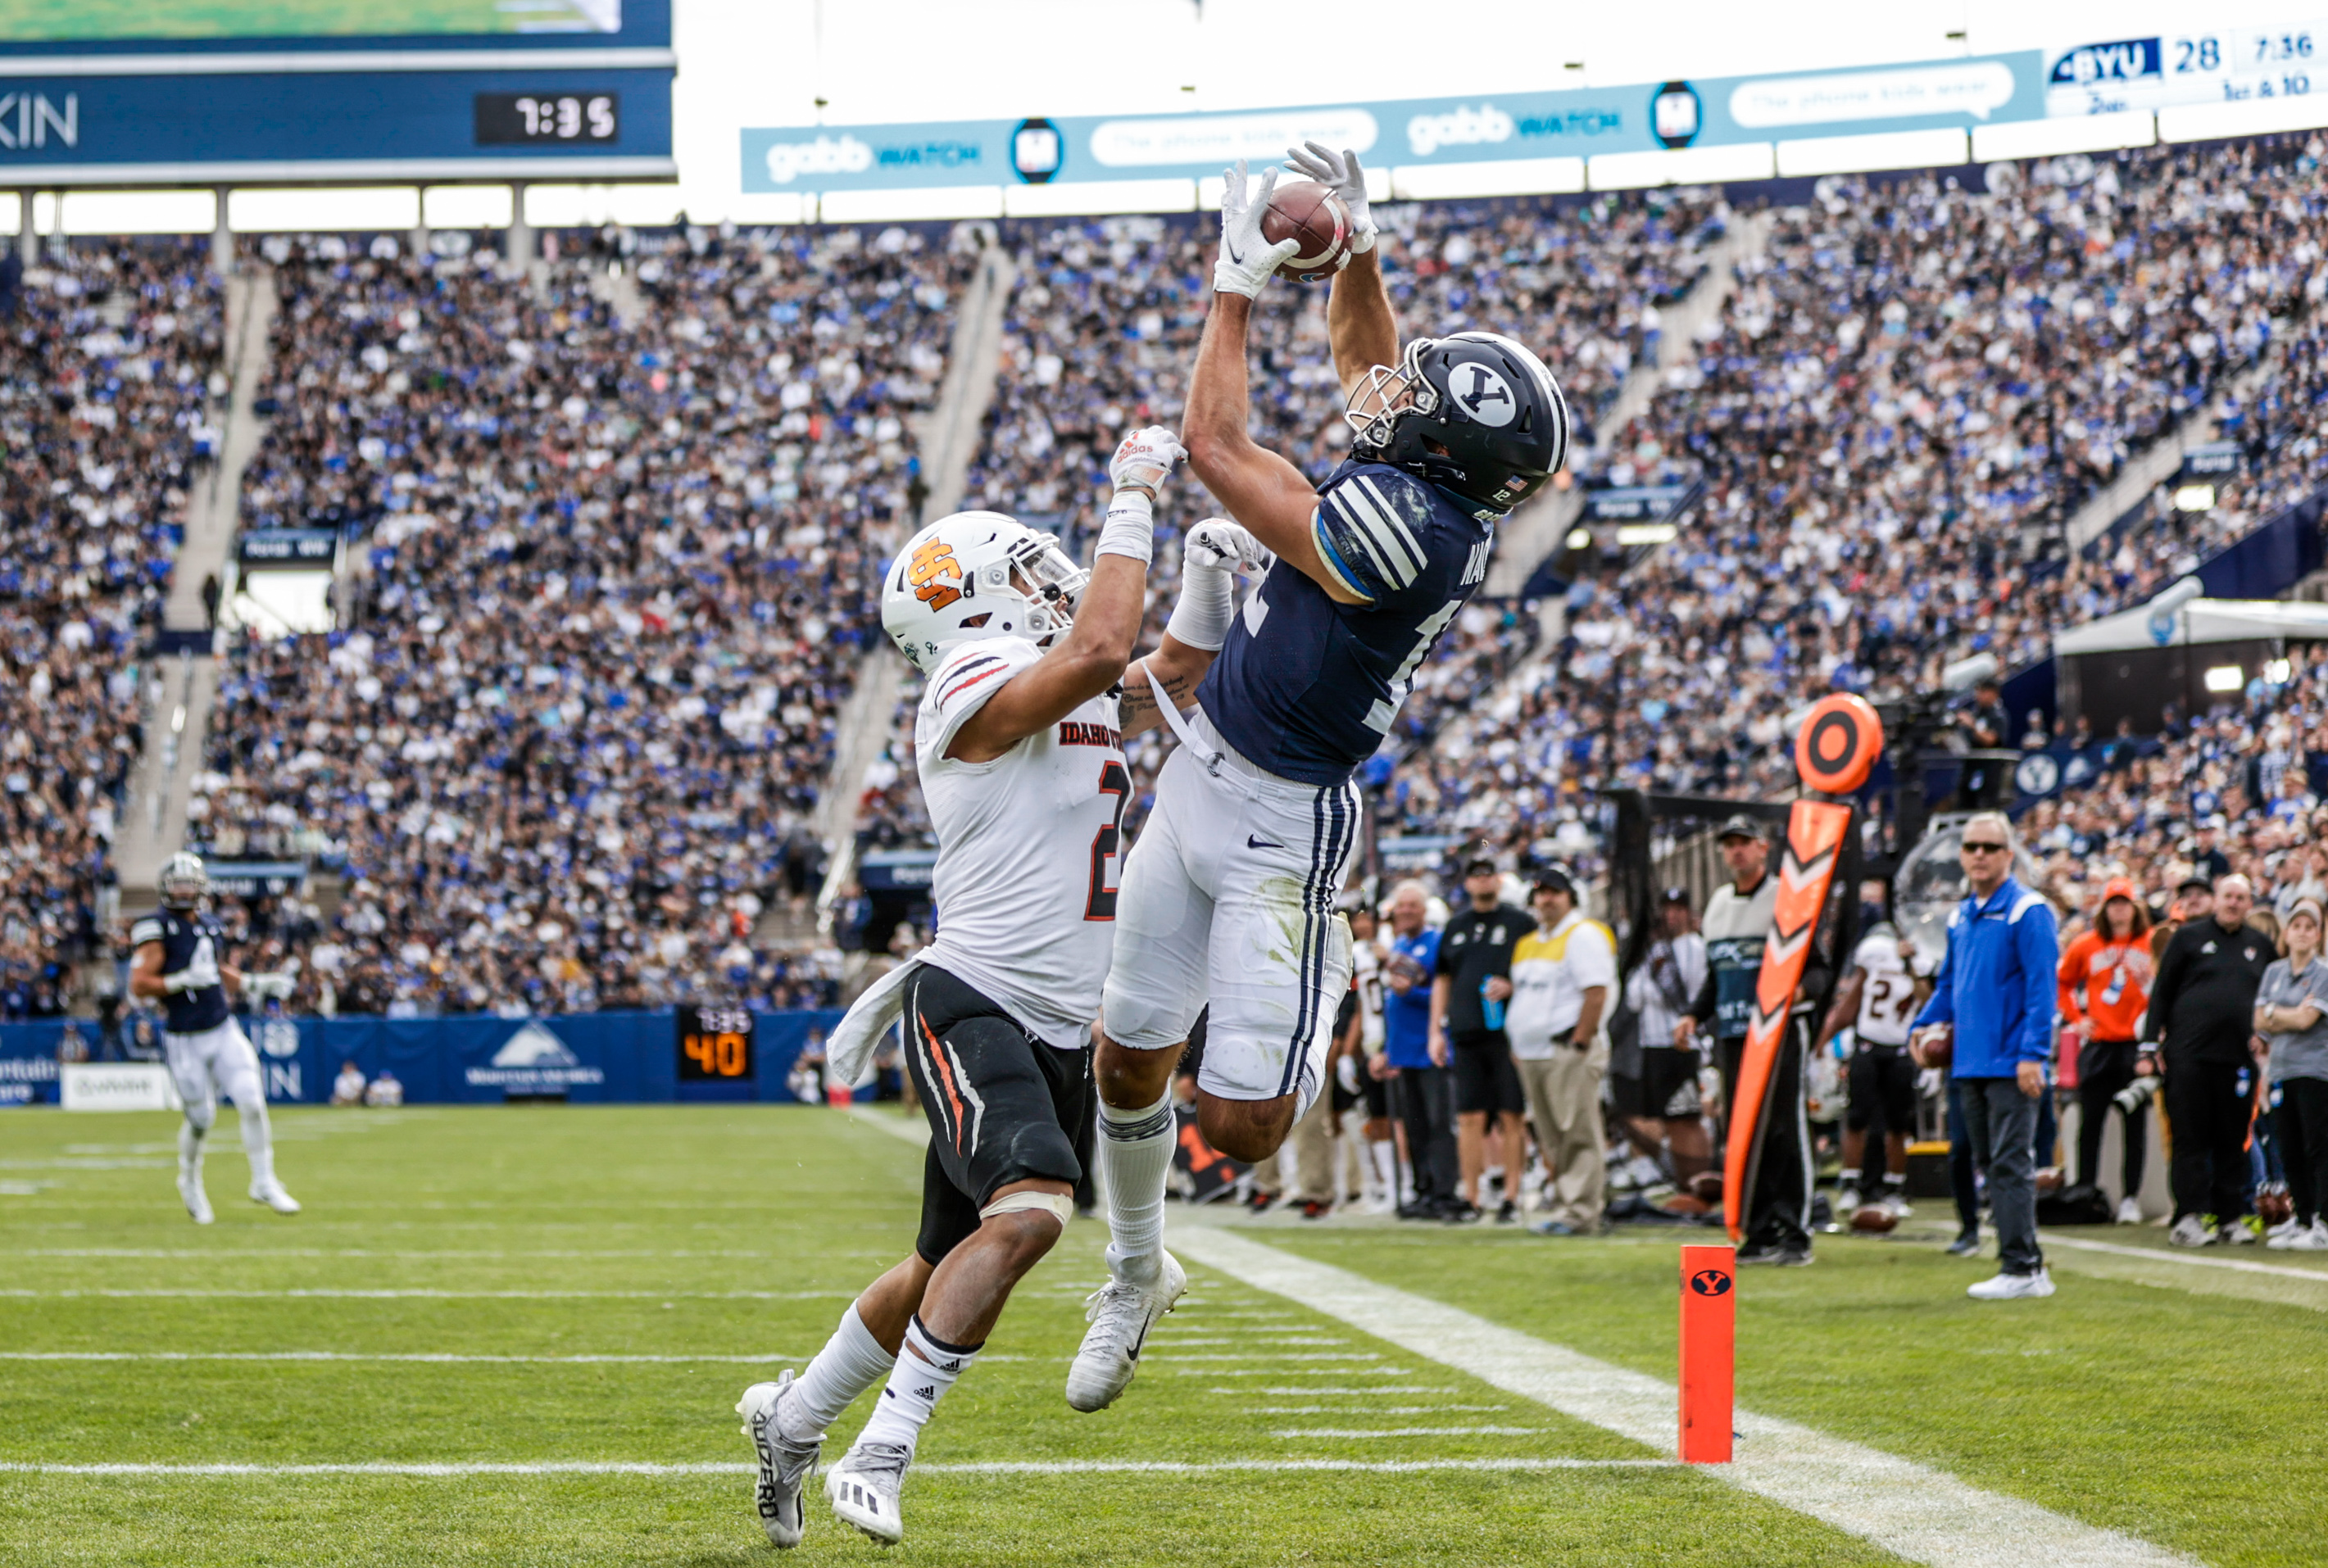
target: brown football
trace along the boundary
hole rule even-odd
[[[1887,1234],[1894,1230],[1898,1223],[1897,1217],[1888,1209],[1880,1205],[1863,1205],[1852,1214],[1850,1224],[1854,1233],[1877,1235]]]
[[[1279,270],[1308,282],[1332,276],[1349,261],[1350,217],[1344,202],[1325,185],[1313,181],[1296,181],[1276,186],[1261,221],[1263,238],[1272,245],[1293,239],[1300,248],[1280,265]]]

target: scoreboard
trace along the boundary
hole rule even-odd
[[[746,1007],[681,1006],[676,1009],[676,1070],[680,1083],[753,1083],[755,1076],[755,1016]]]
[[[199,6],[162,6],[146,0],[82,0],[70,5],[0,5],[0,187],[429,179],[640,179],[672,176],[671,0],[413,0],[356,7],[328,0],[225,0]]]

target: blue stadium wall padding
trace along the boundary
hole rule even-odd
[[[826,1035],[842,1016],[839,1009],[756,1013],[752,1078],[682,1084],[678,1078],[677,1016],[671,1009],[518,1019],[470,1015],[421,1019],[350,1018],[243,1019],[242,1027],[258,1048],[270,1102],[323,1103],[343,1061],[352,1060],[369,1079],[386,1067],[402,1083],[407,1103],[500,1103],[508,1099],[560,1094],[574,1103],[791,1102],[785,1080],[812,1032]],[[58,1047],[70,1026],[95,1054],[96,1032],[90,1020],[52,1019],[0,1025],[0,1105],[56,1101]]]

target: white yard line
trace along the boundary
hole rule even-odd
[[[1264,1361],[1275,1364],[1307,1362],[1354,1363],[1380,1361],[1385,1358],[1378,1353],[1351,1352],[1299,1352],[1285,1354],[1264,1352],[1245,1353],[1206,1352],[1187,1355],[1170,1354],[1159,1351],[1146,1356],[1145,1360],[1160,1363],[1230,1362]]]
[[[1783,1505],[1915,1562],[1964,1568],[2039,1562],[2051,1568],[2190,1568],[2192,1560],[2131,1536],[2087,1525],[2022,1499],[1977,1488],[1942,1471],[1742,1408],[1734,1416],[1741,1437],[1734,1463],[1702,1467],[1704,1474]],[[1671,1455],[1677,1444],[1677,1395],[1674,1384],[1593,1358],[1444,1304],[1249,1240],[1226,1229],[1183,1225],[1175,1227],[1170,1244],[1177,1253],[1331,1317],[1413,1353]]]
[[[346,1289],[326,1288],[270,1290],[191,1289],[70,1289],[52,1291],[0,1289],[0,1298],[55,1300],[87,1299],[418,1300],[852,1300],[858,1292],[846,1291],[770,1292],[764,1291],[474,1291],[432,1289]]]
[[[1449,1386],[1414,1385],[1385,1385],[1375,1387],[1290,1386],[1280,1385],[1252,1389],[1216,1387],[1208,1391],[1219,1394],[1328,1397],[1359,1397],[1371,1398],[1394,1395],[1458,1393],[1462,1390]]]
[[[929,1136],[926,1122],[919,1118],[908,1119],[869,1105],[861,1106],[851,1103],[845,1113],[858,1122],[917,1147],[926,1147]]]
[[[382,1476],[442,1479],[489,1476],[743,1476],[756,1473],[752,1464],[718,1462],[662,1463],[625,1461],[268,1463],[59,1463],[0,1461],[0,1474],[182,1479]],[[1647,1459],[1482,1458],[1385,1461],[1266,1459],[1207,1461],[1056,1460],[915,1463],[915,1474],[1004,1475],[1128,1474],[1186,1475],[1240,1471],[1319,1471],[1379,1473],[1463,1470],[1510,1472],[1670,1468],[1673,1460]]]
[[[192,1260],[221,1260],[353,1258],[493,1261],[514,1259],[673,1259],[707,1258],[774,1261],[781,1254],[766,1250],[414,1250],[364,1248],[329,1249],[311,1248],[288,1249],[35,1248],[20,1250],[13,1255],[26,1257]]]
[[[263,1362],[569,1365],[681,1365],[696,1364],[774,1365],[804,1359],[793,1355],[772,1353],[762,1355],[511,1355],[446,1353],[351,1353],[323,1351],[211,1352],[50,1351],[0,1351],[0,1361],[32,1362]]]
[[[1384,1429],[1367,1428],[1292,1428],[1273,1430],[1272,1435],[1285,1439],[1367,1439],[1427,1437],[1466,1435],[1533,1435],[1542,1433],[1542,1428],[1494,1424],[1422,1426]]]
[[[2063,1236],[2053,1233],[2041,1233],[2042,1244],[2131,1258],[2149,1263],[2199,1267],[2302,1281],[2314,1285],[2328,1287],[2328,1271],[2192,1254],[2189,1252],[2141,1247]]]

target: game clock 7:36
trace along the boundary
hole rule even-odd
[[[474,99],[474,140],[478,146],[519,146],[613,143],[619,138],[619,95],[610,92],[560,93],[479,93]]]

